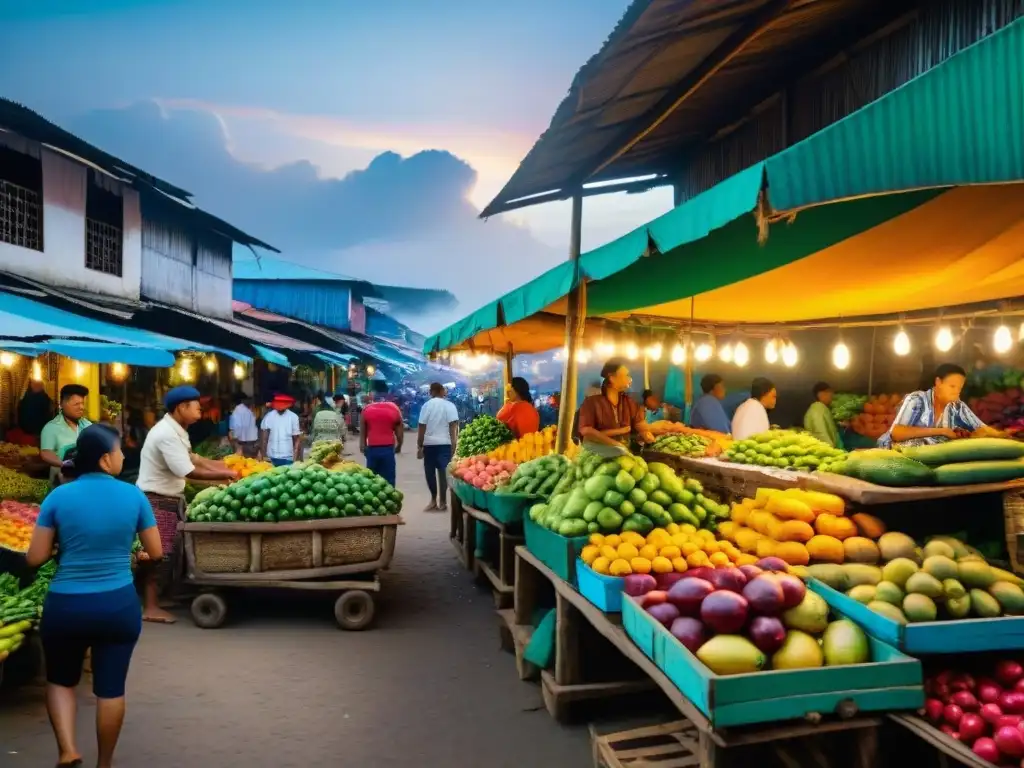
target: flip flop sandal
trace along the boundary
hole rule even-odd
[[[82,759],[76,759],[70,762],[60,763],[57,764],[57,768],[78,768],[83,765]]]

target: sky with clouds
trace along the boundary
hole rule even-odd
[[[288,258],[325,269],[381,282],[452,289],[461,303],[453,315],[425,318],[418,324],[427,332],[466,313],[567,257],[569,204],[548,204],[480,222],[475,215],[497,192],[547,125],[579,67],[596,52],[628,5],[628,0],[380,0],[374,4],[329,0],[90,0],[40,0],[18,3],[0,1],[0,95],[20,101],[99,146],[193,192],[199,205],[282,249]],[[669,208],[670,193],[663,189],[642,195],[588,198],[584,211],[584,248],[594,248]]]

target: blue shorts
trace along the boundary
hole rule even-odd
[[[367,468],[384,479],[394,487],[396,484],[396,465],[395,450],[393,446],[382,446],[374,447],[366,447],[365,456]]]
[[[283,459],[271,458],[270,460],[271,464],[275,467],[288,466],[294,463],[293,459]]]
[[[133,651],[141,632],[142,616],[138,597],[133,584],[116,590],[97,593],[63,593],[49,592],[44,603],[40,632],[45,658],[47,683],[72,689],[80,682],[86,650],[91,649],[94,694],[97,698],[112,699],[124,696],[126,679]]]

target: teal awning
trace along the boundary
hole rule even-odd
[[[252,346],[262,359],[270,363],[284,367],[292,367],[290,362],[287,357],[283,354],[267,347],[254,343],[253,342]]]
[[[36,357],[46,352],[52,352],[81,362],[106,364],[121,363],[134,366],[151,367],[170,367],[174,365],[175,357],[170,351],[119,344],[68,339],[35,342],[0,341],[0,349],[30,357]]]
[[[860,110],[783,151],[736,174],[649,223],[581,256],[578,276],[567,261],[426,340],[425,354],[464,344],[479,334],[501,327],[505,340],[513,340],[516,331],[510,326],[564,298],[581,278],[592,282],[588,292],[588,314],[592,316],[641,308],[721,287],[805,257],[821,248],[903,214],[950,187],[1024,182],[1024,22],[1024,17],[960,52]],[[763,192],[763,218],[826,203],[851,202],[805,219],[790,234],[782,223],[771,229],[772,246],[757,248],[759,223],[755,215]],[[860,198],[891,194],[892,200],[853,206]],[[687,250],[685,258],[664,258],[680,250]],[[658,259],[643,260],[650,253],[659,253]],[[846,223],[834,219],[851,216]]]

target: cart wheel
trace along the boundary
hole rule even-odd
[[[341,629],[355,631],[366,629],[373,620],[375,609],[373,598],[369,593],[361,590],[352,590],[341,595],[336,601],[334,610],[336,621]]]
[[[224,624],[227,614],[227,606],[225,601],[220,595],[213,593],[205,593],[195,597],[191,604],[191,612],[195,625],[204,629],[216,629]]]

